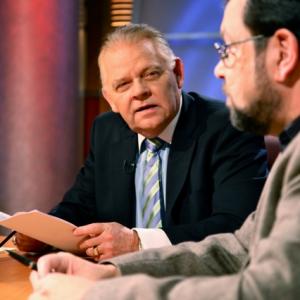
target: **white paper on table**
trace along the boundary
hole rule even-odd
[[[78,243],[84,239],[84,237],[75,237],[73,234],[73,230],[77,227],[71,223],[57,217],[43,213],[37,210],[33,210],[28,212],[19,212],[11,216],[5,213],[0,212],[0,225],[11,229],[21,233],[55,247],[62,250],[75,253],[79,253]]]
[[[17,248],[9,247],[0,247],[0,254],[3,253],[8,253],[5,251],[10,250],[15,251],[16,249]]]

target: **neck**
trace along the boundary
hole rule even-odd
[[[299,84],[299,88],[295,86],[286,90],[286,93],[283,94],[282,99],[282,105],[274,119],[275,119],[271,127],[270,134],[274,135],[278,135],[287,127],[297,118],[300,116],[300,82]]]

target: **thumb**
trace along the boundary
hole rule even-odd
[[[32,286],[33,288],[33,290],[37,290],[39,286],[40,280],[39,275],[37,271],[31,271],[29,278]]]

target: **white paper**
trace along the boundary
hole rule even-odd
[[[5,251],[10,250],[15,251],[16,249],[17,248],[7,247],[0,247],[0,254],[3,253],[8,253]]]
[[[0,221],[7,219],[9,217],[11,216],[3,212],[0,212]]]
[[[73,232],[76,227],[75,225],[62,219],[43,213],[37,210],[33,210],[28,212],[20,212],[15,214],[11,216],[4,213],[0,211],[0,225],[5,227],[16,231],[38,240],[62,250],[75,253],[79,253],[80,251],[78,247],[79,242],[83,240],[83,237],[74,237]]]

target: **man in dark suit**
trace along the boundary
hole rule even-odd
[[[238,131],[231,126],[227,110],[222,103],[207,100],[195,93],[187,94],[181,91],[183,80],[183,66],[181,60],[175,56],[159,32],[145,25],[130,25],[116,31],[109,36],[101,50],[99,58],[103,94],[111,106],[113,111],[97,117],[93,127],[90,153],[73,186],[66,194],[62,202],[50,212],[52,214],[72,222],[80,227],[75,230],[75,235],[87,235],[91,237],[79,246],[90,256],[101,259],[136,250],[173,244],[188,240],[198,241],[211,234],[234,231],[255,208],[266,176],[266,155],[263,138]],[[160,209],[160,226],[148,226],[157,228],[142,229],[143,167],[144,140],[158,137],[165,142],[158,154],[161,162],[159,199]],[[23,250],[32,250],[32,244],[18,236],[18,245]]]

